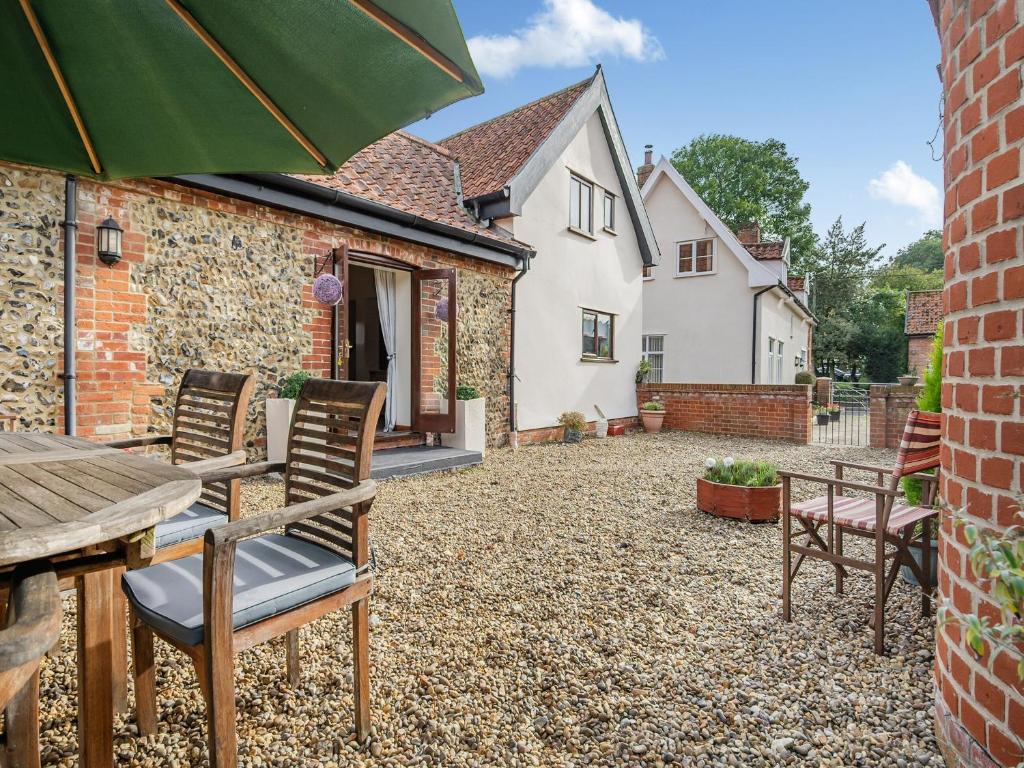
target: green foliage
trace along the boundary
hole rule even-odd
[[[889,289],[904,294],[911,291],[921,291],[941,289],[944,284],[944,274],[942,270],[928,272],[916,267],[902,267],[891,264],[879,269],[871,279],[871,286],[876,289]]]
[[[286,377],[283,382],[280,389],[280,394],[282,398],[293,399],[297,399],[304,383],[313,376],[307,371],[298,371]]]
[[[635,378],[636,383],[640,384],[644,383],[651,370],[651,364],[648,359],[643,359],[638,365]]]
[[[663,403],[656,401],[646,401],[641,406],[641,410],[648,411],[657,412],[664,411],[665,407]]]
[[[480,393],[474,386],[468,385],[458,385],[456,391],[456,400],[473,400],[481,397]]]
[[[827,414],[829,411],[828,407],[821,405],[817,405],[813,407],[813,413],[816,415]]]
[[[734,231],[751,222],[756,222],[761,226],[764,238],[791,239],[791,257],[794,267],[801,272],[803,263],[815,246],[816,238],[810,222],[810,205],[804,200],[809,184],[801,176],[797,166],[798,158],[789,154],[784,143],[774,138],[759,142],[728,135],[714,134],[698,136],[687,145],[672,152],[671,163],[717,215]]]
[[[965,539],[970,547],[969,558],[973,571],[981,579],[991,584],[991,593],[1000,611],[999,620],[993,623],[990,618],[969,614],[960,617],[965,627],[965,640],[978,656],[984,656],[990,647],[1000,648],[1017,658],[1017,677],[1024,681],[1024,656],[1021,652],[1021,644],[1024,639],[1024,525],[1018,524],[999,532],[983,529],[962,515],[956,515],[955,524],[963,526]],[[947,605],[940,610],[940,621],[949,621]],[[1024,523],[1024,514],[1019,510],[1019,499],[1017,516]]]
[[[938,413],[942,412],[941,399],[943,344],[943,326],[940,322],[933,340],[929,365],[923,377],[923,385],[916,402],[917,408],[922,411]],[[920,504],[922,497],[922,484],[920,480],[913,478],[903,478],[903,487],[908,504],[915,505]]]
[[[752,487],[767,487],[779,485],[779,479],[777,467],[765,461],[733,460],[730,456],[722,460],[709,459],[706,463],[704,478],[709,481],[722,484]]]
[[[937,272],[941,274],[944,267],[944,254],[942,244],[942,233],[938,230],[929,230],[918,240],[899,250],[891,262],[893,266],[915,268],[923,272]]]
[[[795,384],[812,385],[815,383],[815,377],[810,371],[802,370],[796,373],[794,380]]]
[[[581,412],[575,411],[568,411],[562,413],[559,417],[557,423],[567,429],[579,432],[585,431],[587,423],[585,417]]]

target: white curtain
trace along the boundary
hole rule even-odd
[[[388,365],[387,370],[387,396],[384,408],[384,431],[390,432],[394,429],[397,418],[397,402],[394,396],[395,390],[397,344],[397,310],[395,274],[390,271],[373,269],[375,283],[381,330],[387,354]]]

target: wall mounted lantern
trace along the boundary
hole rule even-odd
[[[107,217],[97,228],[97,256],[105,265],[114,266],[122,259],[122,239],[123,231],[112,217]]]

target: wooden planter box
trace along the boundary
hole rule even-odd
[[[759,522],[779,519],[781,511],[782,486],[751,487],[721,484],[697,478],[697,505],[700,510],[716,516],[743,520],[749,522]]]

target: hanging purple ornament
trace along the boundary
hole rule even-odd
[[[448,298],[446,297],[439,300],[435,309],[435,318],[442,322],[447,322],[449,318],[449,305]]]
[[[314,281],[313,286],[313,295],[316,300],[322,304],[329,306],[335,306],[341,301],[343,292],[343,285],[340,279],[334,275],[329,273],[319,275]]]

